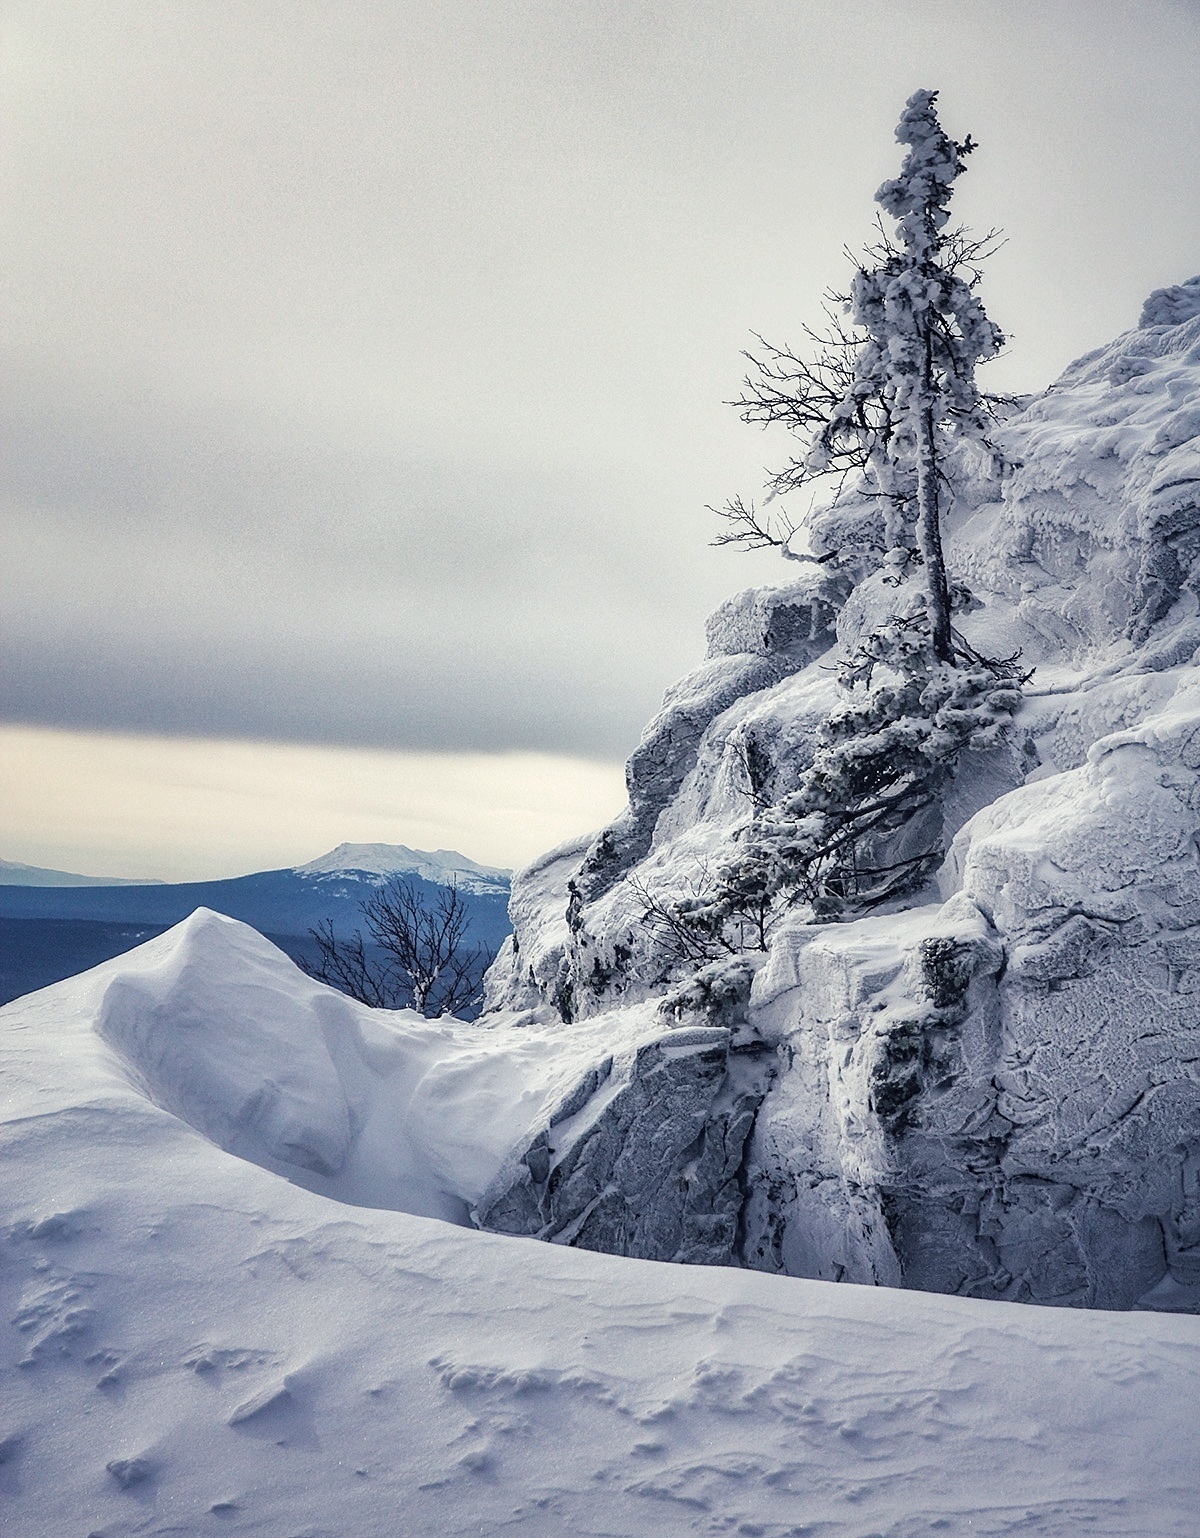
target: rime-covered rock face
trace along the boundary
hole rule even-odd
[[[1195,605],[1200,542],[1200,311],[1185,302],[1200,290],[1194,282],[1166,293],[1180,296],[1175,307],[1186,317],[1178,324],[1146,324],[1071,365],[1051,390],[1033,400],[1003,432],[1003,447],[1014,466],[999,503],[983,503],[951,536],[949,554],[956,573],[1007,601],[1049,663],[1068,660],[1093,669],[1099,661],[1097,649],[1126,635],[1142,644],[1165,619],[1192,619]],[[1164,298],[1153,314],[1170,309]]]
[[[784,921],[750,963],[693,979],[653,916],[654,906],[697,890],[759,806],[786,796],[811,758],[819,725],[838,700],[832,664],[894,601],[866,552],[878,509],[845,496],[819,523],[815,547],[859,550],[840,572],[814,566],[789,588],[742,595],[713,616],[709,661],[673,692],[629,764],[630,810],[599,837],[561,850],[513,880],[514,950],[492,970],[492,999],[565,1022],[659,1001],[662,1033],[602,1081],[579,1085],[561,1133],[524,1149],[477,1215],[487,1225],[663,1259],[715,1260],[802,1275],[1079,1306],[1200,1308],[1200,279],[1151,296],[1139,328],[1077,363],[1002,428],[1005,472],[986,465],[948,523],[949,569],[973,594],[956,621],[973,645],[994,657],[1020,650],[1035,674],[1002,749],[964,757],[938,811],[946,857],[936,883],[903,908],[837,926]]]
[[[730,1062],[730,1031],[704,1027],[668,1032],[615,1062],[611,1056],[591,1069],[554,1112],[514,1163],[503,1169],[473,1214],[480,1226],[500,1232],[529,1235],[604,1252],[699,1264],[735,1264],[744,1148],[762,1093],[761,1074],[751,1061]]]

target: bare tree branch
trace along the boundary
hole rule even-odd
[[[469,913],[456,885],[442,888],[431,904],[410,884],[395,878],[359,905],[378,956],[371,956],[359,930],[349,937],[336,936],[329,919],[310,931],[320,951],[317,964],[302,964],[308,974],[373,1007],[393,1009],[410,1007],[429,1017],[459,1013],[477,1006],[482,998],[482,977],[495,955],[484,945],[468,945]]]
[[[709,507],[709,511],[726,521],[728,527],[711,542],[716,546],[735,544],[747,549],[776,549],[785,559],[821,565],[831,561],[837,553],[832,551],[819,556],[793,550],[789,542],[802,526],[794,523],[785,515],[776,520],[759,514],[753,503],[746,505],[740,496],[730,500],[725,507],[720,509]]]

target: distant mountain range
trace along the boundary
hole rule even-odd
[[[10,885],[48,887],[153,885],[162,884],[158,882],[89,876],[33,866],[22,863],[0,860],[0,886]]]
[[[251,925],[297,961],[315,959],[316,951],[308,931],[327,919],[339,935],[361,926],[360,904],[392,876],[402,877],[431,902],[441,889],[455,884],[470,915],[469,941],[495,950],[510,931],[508,917],[509,871],[481,865],[454,851],[419,851],[404,846],[345,844],[304,866],[209,882],[169,883],[106,882],[2,862],[0,885],[0,1004],[74,974],[143,942],[189,916],[197,907],[207,907]],[[13,872],[29,871],[28,882],[18,882]]]

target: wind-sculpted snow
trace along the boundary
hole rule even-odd
[[[95,1030],[153,1102],[183,1119],[218,1145],[246,1156],[334,1177],[344,1169],[351,1142],[350,1107],[326,1043],[326,1031],[350,1034],[357,1026],[353,1004],[314,985],[279,989],[277,951],[242,926],[200,910],[171,936],[131,954],[100,991]],[[231,1006],[226,978],[236,976],[236,1002]],[[288,1043],[286,1055],[278,1052],[281,1039]]]
[[[803,1281],[726,1268],[658,1266],[556,1244],[534,1244],[415,1215],[439,1183],[463,1203],[520,1128],[549,1128],[547,1159],[583,1145],[621,1098],[652,1097],[652,1073],[687,1094],[667,1063],[688,1064],[716,1085],[726,1032],[687,1027],[666,1036],[653,1008],[566,1028],[495,1017],[486,1029],[361,1010],[308,980],[244,926],[205,913],[127,957],[0,1009],[0,1153],[6,1186],[0,1237],[0,1494],[5,1532],[27,1537],[218,1532],[348,1538],[517,1532],[539,1538],[735,1533],[787,1538],[811,1533],[1064,1538],[1191,1538],[1195,1524],[1195,1400],[1200,1377],[1200,1328],[1194,1318],[1056,1311]],[[341,1175],[322,1178],[286,1158],[349,1122]],[[295,1183],[301,1177],[346,1198],[373,1162],[397,1212],[348,1205]],[[238,1114],[268,1080],[275,1086],[272,1113]],[[235,1122],[246,1159],[217,1146]]]
[[[1200,539],[1200,315],[1193,312],[1178,325],[1153,325],[1131,332],[1073,364],[1049,391],[1032,401],[1002,434],[1002,445],[1013,466],[1000,506],[985,503],[951,544],[951,560],[963,574],[1009,600],[1039,651],[1092,668],[1099,660],[1090,650],[1127,634],[1143,643],[1160,620],[1194,618]],[[1182,600],[1188,611],[1171,612]]]
[[[200,909],[186,923],[72,983],[91,1011],[83,1049],[94,1055],[91,1029],[111,1052],[110,1063],[156,1105],[186,1122],[218,1146],[321,1193],[351,1204],[390,1207],[464,1223],[507,1159],[533,1139],[578,1086],[622,1049],[632,1062],[670,1030],[652,1006],[569,1033],[519,1017],[517,1028],[494,1016],[487,1030],[448,1017],[432,1022],[411,1011],[373,1011],[302,975],[283,953],[243,924]]]
[[[432,1023],[409,1011],[374,1012],[299,974],[284,955],[246,926],[200,909],[187,923],[88,976],[96,1033],[140,1092],[222,1148],[343,1202],[392,1208],[625,1254],[665,1251],[664,1258],[715,1263],[735,1261],[739,1166],[762,1088],[748,1052],[729,1063],[730,1031],[720,1028],[678,1029],[652,1005],[593,1020],[571,1032],[524,1017],[493,1017],[487,1030],[448,1018]]]
[[[678,1020],[735,1029],[765,1045],[760,1100],[730,1200],[737,1206],[734,1260],[796,1274],[1034,1301],[1112,1307],[1200,1308],[1200,535],[1200,279],[1151,296],[1140,327],[1071,366],[1056,385],[1012,414],[996,433],[1004,463],[981,464],[948,521],[949,569],[969,586],[955,620],[970,643],[992,658],[1019,652],[1034,675],[1000,748],[966,753],[927,821],[948,854],[936,885],[872,918],[830,927],[783,919],[741,989],[710,985],[663,918],[680,899],[702,892],[758,806],[781,802],[812,758],[819,725],[836,704],[835,664],[896,609],[895,579],[878,565],[878,505],[848,494],[814,521],[817,550],[849,552],[796,587],[742,595],[713,618],[712,653],[744,669],[732,698],[703,669],[679,689],[631,761],[631,811],[609,831],[514,881],[512,956],[492,972],[493,998],[556,1009],[575,1027],[636,1001],[691,999]],[[770,657],[774,619],[807,590],[813,619],[780,676],[757,679],[751,661]],[[567,1232],[600,1181],[576,1183],[580,1205],[537,1193],[526,1231]],[[630,1251],[667,1259],[676,1252],[669,1224],[643,1223]],[[703,700],[685,734],[672,732],[672,700]],[[686,1165],[677,1152],[667,1182]]]

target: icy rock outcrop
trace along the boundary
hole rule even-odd
[[[513,931],[485,981],[487,1009],[533,1009],[548,1002],[567,1020],[609,1005],[613,988],[633,1001],[662,980],[661,961],[643,924],[644,900],[627,882],[660,845],[706,821],[720,824],[719,843],[744,816],[752,799],[788,760],[809,758],[816,723],[834,699],[829,674],[812,675],[812,664],[829,650],[839,607],[849,589],[845,575],[815,565],[794,582],[779,588],[745,591],[723,604],[709,620],[707,661],[670,690],[627,765],[628,808],[596,836],[565,843],[513,875],[509,908]],[[824,702],[814,707],[779,711],[766,704],[799,677],[802,689]],[[584,933],[576,918],[585,905],[595,912]],[[704,850],[696,850],[692,864],[704,859]]]
[[[1156,290],[1147,299],[1138,323],[1140,329],[1155,326],[1176,326],[1200,315],[1200,276],[1183,283]]]
[[[472,1214],[481,1227],[617,1254],[701,1264],[737,1264],[737,1227],[743,1196],[739,1181],[744,1149],[762,1093],[761,1072],[751,1060],[731,1061],[729,1029],[701,1026],[675,1030],[588,1070],[519,1155],[496,1178]]]
[[[1001,433],[1002,446],[1013,469],[1000,502],[982,505],[965,527],[952,530],[947,551],[954,571],[1010,600],[1019,621],[1054,652],[1086,665],[1092,649],[1126,635],[1141,644],[1182,597],[1195,606],[1200,563],[1200,312],[1181,299],[1173,306],[1186,317],[1178,324],[1147,324],[1072,364],[1054,386],[1032,402]],[[1195,280],[1167,294],[1200,293]],[[1173,307],[1163,299],[1155,314]]]
[[[1039,1225],[1063,1252],[1064,1279],[1075,1278],[1072,1300],[1126,1307],[1166,1274],[1182,1287],[1200,1283],[1200,1203],[1195,1182],[1200,1140],[1200,681],[1189,668],[1170,709],[1096,744],[1082,769],[1036,783],[979,814],[954,850],[964,890],[991,917],[1009,962],[997,1001],[1004,1048],[996,1064],[997,1111],[1012,1127],[1005,1139],[993,1222],[1000,1235],[1015,1228],[1003,1208],[1014,1181],[1034,1193]],[[1048,1273],[1045,1258],[1029,1257],[1024,1266],[1034,1275]]]
[[[756,1019],[777,1026],[788,1058],[762,1110],[747,1164],[752,1194],[744,1219],[748,1264],[799,1274],[1045,1303],[1129,1308],[1168,1276],[1179,1286],[1195,1285],[1198,1218],[1194,1174],[1200,1126],[1200,1095],[1194,1073],[1200,1039],[1196,1002],[1170,982],[1196,965],[1196,934],[1139,923],[1126,904],[1091,901],[1094,916],[1077,911],[1078,887],[1056,886],[1046,870],[1030,881],[1027,845],[1012,849],[985,835],[964,889],[942,907],[849,925],[803,943],[788,967],[782,944],[758,980]],[[1008,887],[1008,900],[989,922],[985,873]],[[1063,844],[1080,840],[1079,823],[1066,821]],[[1155,850],[1141,843],[1147,878]]]
[[[485,978],[485,1011],[534,1010],[548,1003],[560,1014],[572,1012],[564,1007],[564,990],[571,985],[565,960],[571,937],[567,922],[568,889],[593,841],[590,834],[560,844],[513,875],[508,912],[514,932],[505,940]]]
[[[618,820],[600,833],[585,856],[576,884],[584,901],[596,901],[649,851],[658,818],[678,792],[687,774],[695,766],[704,736],[714,721],[738,701],[766,689],[807,665],[829,647],[838,610],[849,585],[839,574],[818,566],[785,588],[745,591],[725,603],[711,617],[707,626],[708,658],[702,666],[667,692],[661,711],[651,723],[627,764],[628,809]]]
[[[927,909],[903,918],[874,918],[821,931],[801,926],[781,934],[754,988],[754,1018],[779,1041],[782,1063],[760,1117],[748,1163],[751,1194],[744,1217],[744,1260],[757,1268],[835,1280],[920,1286],[946,1280],[951,1250],[961,1251],[949,1291],[987,1270],[972,1253],[963,1212],[979,1187],[977,1168],[955,1180],[956,1167],[987,1165],[994,1129],[986,1077],[977,1071],[992,1056],[994,979],[1002,961],[1001,950],[980,912],[961,900],[946,914]],[[902,1224],[923,1238],[921,1252],[903,1242]]]
[[[802,1275],[1057,1304],[1200,1308],[1200,279],[1150,297],[1140,327],[1078,362],[999,430],[1006,468],[983,467],[947,521],[948,562],[973,595],[956,620],[973,646],[994,657],[1020,650],[1036,674],[1002,749],[963,757],[939,811],[949,852],[938,883],[906,909],[827,927],[784,919],[737,989],[708,988],[645,920],[648,902],[685,893],[726,854],[757,806],[789,793],[835,700],[834,662],[893,602],[864,541],[837,570],[814,569],[797,588],[742,595],[714,616],[707,666],[674,691],[630,764],[630,811],[597,841],[563,850],[514,881],[514,950],[492,970],[493,995],[573,1020],[657,998],[684,1000],[708,1029],[765,1049],[745,1084],[728,1047],[713,1045],[659,1062],[657,1043],[602,1083],[580,1083],[561,1122],[524,1146],[478,1216],[486,1224],[658,1258],[715,1259]],[[846,496],[820,520],[822,531],[869,529],[875,511]],[[718,1217],[719,1243],[694,1238]]]

